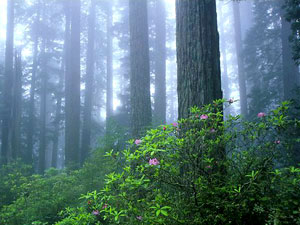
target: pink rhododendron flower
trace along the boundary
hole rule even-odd
[[[204,114],[200,116],[200,119],[204,120],[208,119],[208,116],[205,114]]]
[[[229,104],[232,104],[234,101],[231,97],[228,101]]]
[[[138,216],[136,217],[138,220],[142,220],[142,216]]]
[[[164,132],[166,129],[165,125],[163,128]]]
[[[102,207],[102,209],[104,209],[108,207],[107,203],[106,205],[105,203]]]
[[[158,159],[154,158],[155,159],[150,159],[149,161],[149,165],[158,165],[159,163]]]
[[[97,210],[95,210],[91,213],[94,215],[99,215],[99,211]]]
[[[277,140],[273,143],[277,144],[280,144],[280,140]]]
[[[257,116],[260,118],[261,118],[265,116],[266,116],[266,114],[262,112],[260,112],[260,114],[259,112]]]
[[[140,139],[136,139],[135,142],[136,146],[137,145],[141,144],[141,140]]]
[[[177,128],[178,124],[177,122],[173,122],[172,124],[175,128],[176,126]]]

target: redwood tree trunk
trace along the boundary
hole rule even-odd
[[[80,125],[80,0],[70,0],[71,16],[71,29],[70,42],[68,66],[66,78],[66,99],[65,108],[66,112],[65,117],[65,160],[67,166],[78,166],[79,162],[79,158],[80,152],[79,153]]]
[[[151,125],[151,112],[150,89],[150,77],[149,54],[148,32],[147,9],[147,0],[129,0],[129,12],[130,34],[130,66],[131,70],[130,77],[131,120],[131,129],[133,137],[139,137],[147,126]]]
[[[177,51],[178,78],[177,83],[178,96],[179,118],[185,118],[189,116],[189,108],[193,106],[201,107],[202,105],[210,103],[214,100],[222,98],[221,84],[220,67],[219,38],[217,27],[217,23],[216,4],[215,0],[206,1],[192,0],[176,0],[176,18]]]
[[[82,135],[81,152],[81,163],[83,163],[89,153],[90,148],[91,134],[91,129],[92,109],[93,89],[94,77],[94,56],[95,34],[95,0],[91,0],[91,4],[89,13],[88,22],[88,43],[87,56],[86,79],[85,98],[84,107]]]

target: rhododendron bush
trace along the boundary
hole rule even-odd
[[[269,113],[258,112],[256,120],[251,122],[243,122],[239,116],[223,119],[222,106],[232,105],[232,101],[219,100],[200,109],[195,107],[191,109],[190,117],[168,125],[160,126],[156,129],[149,130],[145,136],[139,139],[129,141],[127,149],[121,152],[111,151],[105,155],[122,165],[122,169],[107,175],[104,188],[82,196],[83,207],[64,212],[65,219],[57,224],[81,224],[79,215],[88,215],[89,224],[190,224],[300,224],[300,169],[295,165],[287,167],[293,163],[292,158],[297,148],[299,125],[299,120],[288,117],[288,102],[284,104],[275,110]]]

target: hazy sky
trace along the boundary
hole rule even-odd
[[[6,6],[7,0],[0,0],[0,40],[5,40],[5,33],[6,17]]]

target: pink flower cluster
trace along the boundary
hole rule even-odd
[[[261,112],[260,113],[259,112],[257,116],[260,118],[265,117],[267,115],[265,113]]]
[[[137,145],[141,144],[142,141],[140,139],[136,139],[135,142],[136,146]]]
[[[98,215],[100,214],[98,210],[94,210],[92,213],[92,214],[97,216]]]
[[[150,157],[149,164],[150,165],[158,165],[160,163],[157,158],[156,158],[151,159]]]
[[[205,120],[208,119],[208,116],[205,114],[201,115],[200,118],[201,120]]]

